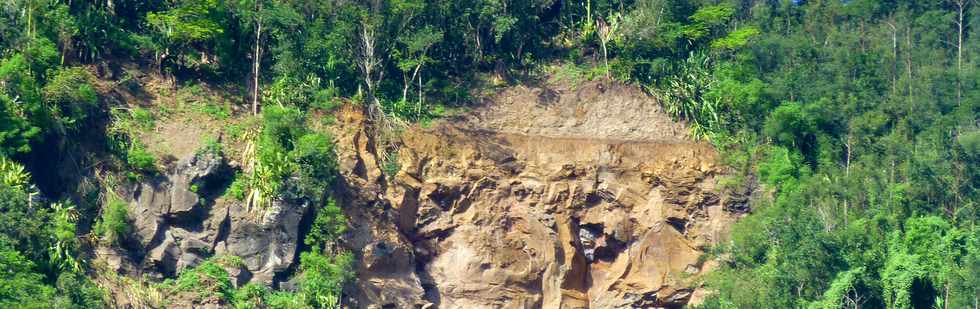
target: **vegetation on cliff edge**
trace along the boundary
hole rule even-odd
[[[839,0],[792,1],[674,0],[620,0],[330,1],[216,0],[84,1],[30,0],[5,3],[0,10],[0,225],[0,306],[97,307],[105,304],[87,278],[82,243],[92,224],[105,235],[124,231],[117,225],[125,207],[110,203],[90,207],[91,201],[71,194],[43,161],[54,153],[105,152],[117,160],[76,166],[79,170],[105,167],[129,174],[131,181],[156,172],[161,160],[147,151],[137,132],[157,111],[121,110],[103,97],[97,75],[111,75],[108,63],[133,63],[170,81],[171,87],[204,83],[223,86],[237,99],[233,108],[208,101],[198,105],[219,119],[255,117],[237,132],[253,146],[253,169],[240,173],[230,194],[258,205],[287,193],[314,201],[323,217],[301,262],[301,302],[314,307],[334,306],[344,279],[350,277],[351,256],[327,244],[344,232],[342,214],[326,193],[336,167],[329,138],[308,116],[327,112],[341,101],[357,102],[379,123],[389,120],[425,121],[471,101],[474,90],[533,80],[559,63],[557,74],[578,78],[611,79],[641,85],[660,100],[668,113],[691,126],[693,136],[715,143],[736,173],[730,186],[760,187],[752,202],[752,213],[735,226],[729,241],[712,250],[723,264],[704,284],[714,292],[703,306],[710,308],[814,307],[976,308],[980,294],[980,243],[977,183],[980,179],[980,40],[976,39],[980,5],[970,0],[929,1]],[[287,303],[297,299],[249,286],[233,291],[220,287],[225,298]],[[286,188],[287,179],[297,179],[298,188]],[[52,203],[71,195],[79,207],[70,202]],[[88,144],[105,140],[101,150]],[[124,80],[110,87],[127,87]]]

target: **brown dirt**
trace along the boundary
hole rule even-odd
[[[108,105],[112,108],[130,108],[141,107],[146,108],[155,115],[155,127],[145,132],[141,132],[137,138],[146,146],[148,151],[161,158],[164,163],[187,157],[203,147],[207,139],[218,138],[231,158],[235,158],[242,146],[240,141],[224,136],[226,127],[242,122],[248,116],[236,112],[242,104],[237,97],[229,95],[227,91],[205,83],[196,83],[201,91],[192,94],[182,89],[174,89],[171,80],[154,73],[149,73],[133,64],[123,63],[110,69],[93,66],[89,69],[94,73],[104,75],[94,81],[101,96],[109,100]],[[233,109],[231,117],[224,119],[218,119],[201,111],[198,107],[204,104],[215,104],[224,105],[227,101]],[[107,71],[118,71],[109,77]]]
[[[492,97],[486,99],[486,104],[465,117],[465,126],[497,132],[549,137],[572,137],[602,140],[659,141],[685,141],[690,138],[685,125],[673,121],[663,112],[658,102],[634,86],[598,81],[591,81],[575,86],[565,83],[547,83],[536,86],[518,86],[507,89]]]

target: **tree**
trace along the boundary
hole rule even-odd
[[[407,102],[407,97],[409,88],[416,79],[418,79],[418,98],[416,112],[416,117],[420,117],[423,97],[422,80],[420,72],[424,64],[431,59],[427,54],[430,48],[442,40],[443,33],[435,30],[430,27],[425,27],[415,32],[404,35],[399,38],[400,43],[404,45],[404,50],[401,55],[402,59],[398,64],[398,68],[403,71],[403,81],[402,102]]]
[[[178,0],[171,8],[162,12],[151,12],[146,15],[147,22],[152,28],[160,43],[155,43],[152,47],[156,54],[155,58],[158,68],[162,71],[164,62],[169,59],[175,58],[175,64],[182,65],[193,65],[187,54],[192,51],[204,54],[206,50],[204,44],[214,39],[224,31],[222,26],[216,22],[216,15],[222,9],[217,0]]]
[[[384,79],[385,73],[385,62],[391,58],[394,45],[402,34],[409,26],[420,11],[424,10],[425,2],[417,0],[407,0],[387,1],[369,0],[356,4],[360,11],[360,36],[358,45],[360,66],[367,90],[366,97],[368,114],[375,119],[385,116],[377,97],[378,83]],[[427,39],[420,41],[419,47],[423,47],[435,38],[430,34]]]
[[[965,10],[972,4],[973,0],[951,0],[956,6],[956,18],[954,22],[957,27],[957,105],[962,105],[962,62],[963,54],[964,30],[967,21],[964,20]]]
[[[0,306],[11,307],[43,308],[51,305],[50,301],[54,293],[54,289],[42,283],[43,276],[35,271],[35,265],[32,261],[15,250],[2,238],[0,238]]]
[[[40,128],[33,126],[28,120],[23,117],[23,112],[17,110],[17,105],[8,97],[0,92],[0,157],[5,156],[11,156],[17,154],[30,152],[30,141],[40,133]]]
[[[608,59],[608,54],[607,45],[610,40],[615,36],[618,29],[619,20],[618,16],[613,16],[608,25],[601,17],[597,23],[598,27],[598,34],[600,41],[603,54],[603,60],[606,72],[606,77],[609,78],[610,74]]]
[[[79,34],[79,27],[73,15],[70,14],[68,5],[58,3],[50,10],[45,13],[45,19],[53,23],[52,27],[54,28],[58,41],[61,46],[61,57],[60,64],[65,65],[65,56],[72,48],[72,39]]]
[[[278,37],[292,35],[289,31],[291,27],[295,26],[301,18],[286,1],[274,0],[239,0],[233,6],[233,11],[242,23],[242,26],[248,29],[252,29],[251,38],[251,65],[250,80],[251,88],[250,95],[252,103],[251,109],[253,115],[260,115],[261,87],[263,68],[262,64],[265,57],[267,42]]]

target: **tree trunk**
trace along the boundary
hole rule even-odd
[[[908,87],[908,101],[909,117],[912,113],[913,97],[913,83],[912,62],[912,58],[911,53],[912,53],[911,26],[907,26],[907,36],[906,38],[908,50],[906,53],[907,75],[908,81],[907,83]]]
[[[261,51],[261,34],[263,26],[261,18],[257,16],[256,21],[256,26],[255,47],[253,57],[253,74],[252,111],[253,115],[258,115],[259,111],[259,87],[260,73]],[[257,7],[257,12],[261,10],[261,3],[260,1]]]
[[[417,115],[417,119],[420,118],[421,111],[423,103],[423,96],[422,79],[421,72],[418,79],[418,94]]]
[[[962,48],[963,44],[964,22],[964,8],[968,5],[970,0],[957,0],[958,10],[958,15],[957,19],[958,33],[957,56],[957,106],[961,105],[962,101]]]
[[[897,29],[895,25],[890,22],[885,22],[892,30],[893,55],[893,59],[892,78],[893,83],[892,84],[892,88],[893,94],[897,89],[897,82],[898,58],[897,54],[898,48],[897,50],[898,45],[897,40]]]
[[[63,42],[62,45],[62,49],[60,57],[60,65],[62,65],[63,66],[65,62],[65,58],[66,54],[68,51],[68,47],[67,43]]]
[[[362,32],[362,49],[363,49],[362,69],[364,76],[364,81],[367,88],[367,98],[369,103],[373,103],[374,97],[373,69],[375,64],[374,59],[374,35],[372,31],[368,29],[368,25],[364,25],[364,28]]]

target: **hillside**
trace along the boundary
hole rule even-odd
[[[6,2],[0,9],[0,308],[968,308],[980,305],[980,168],[980,41],[976,37],[980,6],[972,0],[927,1],[475,0],[280,1],[150,0],[81,1],[27,0]]]

